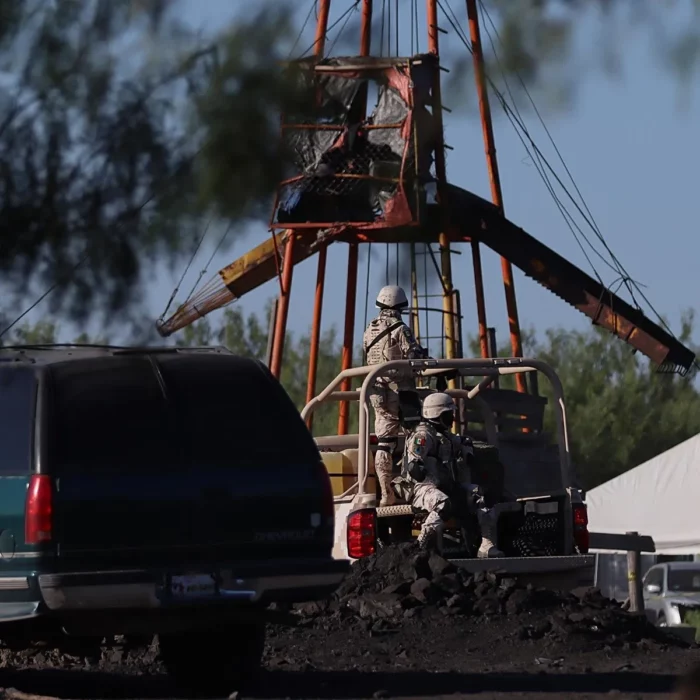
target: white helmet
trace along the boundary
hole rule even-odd
[[[449,412],[454,416],[456,409],[456,405],[452,397],[445,393],[432,393],[427,396],[423,402],[422,412],[424,419],[437,422],[444,413]]]
[[[408,306],[408,301],[405,292],[401,287],[394,285],[390,285],[384,287],[380,290],[376,300],[376,306],[381,309],[400,309]]]

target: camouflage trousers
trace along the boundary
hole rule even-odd
[[[400,406],[398,393],[387,387],[376,387],[370,396],[370,401],[375,414],[375,433],[377,437],[377,448],[374,461],[375,469],[381,492],[381,505],[393,505],[396,501],[396,497],[392,488],[391,483],[393,476],[393,455],[397,448],[400,429],[399,414]]]
[[[428,514],[422,526],[418,540],[420,544],[434,540],[442,531],[450,509],[450,496],[440,488],[440,481],[429,473],[423,482],[415,482],[413,486],[412,507],[418,510],[426,511]],[[474,489],[474,485],[466,481],[460,482],[459,486],[469,492]]]

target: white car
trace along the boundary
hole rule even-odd
[[[650,620],[660,627],[686,625],[686,615],[693,610],[697,610],[700,619],[700,562],[679,561],[658,564],[649,569],[643,580],[643,593],[646,613]]]

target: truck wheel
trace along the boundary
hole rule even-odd
[[[179,688],[186,688],[196,694],[208,694],[227,695],[243,688],[252,681],[260,670],[265,638],[265,625],[261,623],[239,623],[214,628],[198,629],[159,636],[160,657],[168,673]]]

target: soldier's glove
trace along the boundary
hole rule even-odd
[[[486,507],[483,489],[479,485],[474,485],[471,490],[471,494],[475,507],[480,508]]]
[[[425,478],[426,474],[425,466],[423,462],[419,460],[413,460],[408,463],[407,472],[410,477],[415,481],[419,483],[423,482]]]
[[[446,377],[443,375],[438,375],[436,382],[436,388],[438,392],[443,392],[447,390],[448,384]]]

